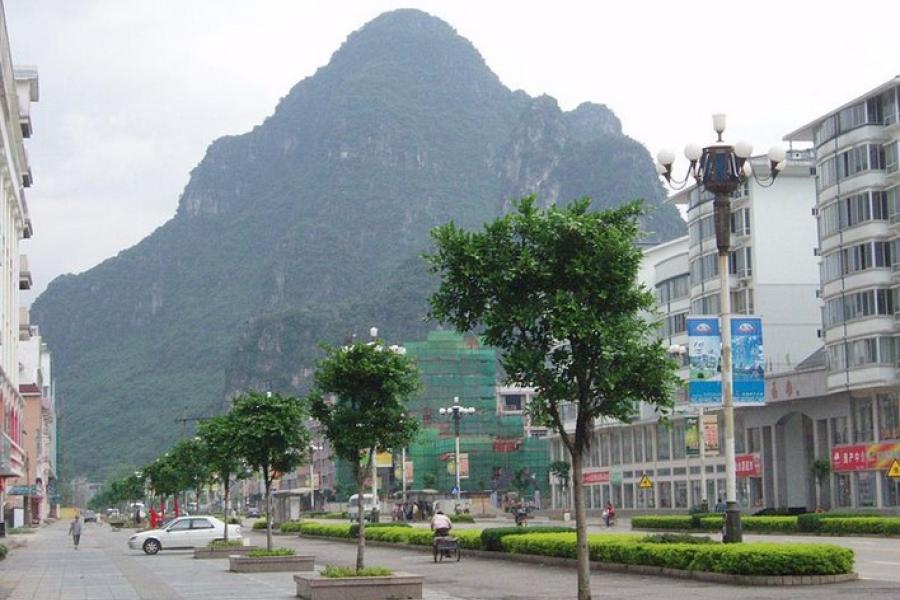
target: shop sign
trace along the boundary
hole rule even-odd
[[[37,495],[37,491],[35,486],[16,485],[9,488],[8,494],[11,495],[22,496],[29,495],[33,496]]]
[[[586,472],[582,474],[582,484],[593,484],[610,483],[610,475],[609,471],[593,471],[591,472]]]
[[[885,470],[889,468],[895,458],[900,457],[900,442],[885,442],[887,443],[863,444],[836,446],[831,450],[831,464],[833,472],[847,472],[877,470]]]
[[[752,454],[743,454],[735,456],[736,473],[736,477],[741,478],[756,478],[761,477],[761,466],[759,454],[754,453]]]

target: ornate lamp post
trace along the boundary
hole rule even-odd
[[[453,397],[453,404],[449,407],[442,407],[438,410],[440,415],[451,415],[454,421],[455,439],[455,457],[456,479],[456,500],[460,503],[461,491],[460,450],[460,422],[462,417],[467,414],[474,414],[477,410],[473,407],[463,407],[459,405],[459,397]]]
[[[732,146],[722,140],[727,118],[722,114],[714,114],[713,127],[718,136],[717,141],[702,149],[694,144],[686,145],[684,153],[690,164],[682,180],[673,178],[672,171],[675,155],[671,150],[661,150],[658,154],[657,172],[664,177],[672,189],[684,189],[693,179],[697,186],[714,194],[714,218],[718,258],[720,321],[722,352],[722,392],[725,426],[726,508],[724,543],[742,542],[740,511],[736,499],[736,482],[734,414],[733,408],[729,268],[731,221],[730,201],[735,191],[752,177],[760,186],[767,187],[772,185],[779,172],[784,169],[786,152],[781,146],[773,146],[768,153],[769,170],[766,176],[759,178],[748,162],[753,149],[749,142],[739,141]]]

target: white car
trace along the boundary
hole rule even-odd
[[[206,547],[211,541],[224,539],[225,523],[213,516],[189,516],[174,519],[167,523],[161,528],[143,531],[131,536],[128,541],[128,547],[134,550],[141,549],[146,553],[152,555],[163,549]],[[228,540],[241,540],[240,525],[228,525]]]

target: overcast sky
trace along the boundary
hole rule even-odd
[[[726,112],[729,118],[728,139],[748,138],[761,153],[788,132],[900,73],[900,38],[896,31],[896,3],[890,0],[865,2],[859,9],[816,1],[732,3],[714,2],[612,2],[459,0],[397,2],[374,0],[317,2],[290,0],[4,0],[14,63],[39,67],[41,99],[33,108],[34,135],[27,143],[35,181],[27,196],[36,235],[21,246],[29,256],[37,294],[58,274],[83,271],[139,241],[174,214],[181,191],[209,143],[219,136],[244,132],[265,118],[292,85],[326,63],[348,34],[384,11],[401,7],[418,7],[444,19],[479,49],[489,66],[508,87],[556,97],[565,110],[587,100],[609,105],[621,119],[625,132],[646,145],[654,155],[661,146],[680,151],[686,143],[712,141],[711,113]]]

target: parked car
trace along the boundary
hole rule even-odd
[[[259,518],[261,515],[260,509],[257,507],[250,507],[247,511],[247,516],[250,518]]]
[[[98,518],[96,512],[90,510],[86,510],[83,514],[83,522],[97,522]]]
[[[379,501],[371,494],[363,494],[363,504],[364,518],[370,522],[372,519],[372,513],[374,509],[379,513],[381,513],[381,506]],[[348,501],[348,514],[350,521],[359,521],[358,494],[353,494]]]
[[[199,516],[182,517],[169,521],[161,528],[143,531],[131,536],[128,541],[129,548],[134,550],[140,549],[149,555],[155,554],[164,549],[207,547],[210,541],[224,539],[225,523],[215,517],[205,515]],[[240,525],[229,525],[228,534],[229,540],[241,540]]]

